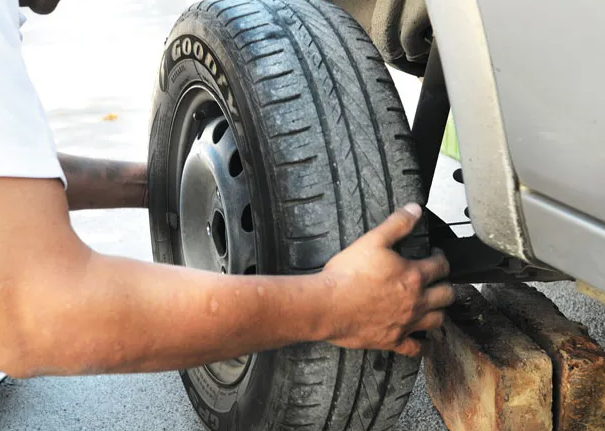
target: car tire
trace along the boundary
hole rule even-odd
[[[149,161],[150,222],[154,259],[159,262],[237,273],[302,274],[317,272],[334,255],[407,202],[425,203],[419,170],[407,120],[391,76],[367,34],[355,20],[337,6],[318,0],[207,0],[193,5],[180,17],[168,37],[154,93],[150,130]],[[342,349],[327,343],[306,343],[240,358],[242,375],[222,373],[206,366],[180,372],[192,404],[210,430],[388,430],[397,422],[414,385],[420,361],[387,352]],[[424,223],[420,223],[415,234],[398,244],[398,252],[409,258],[422,258],[429,252]],[[235,362],[217,367],[234,371],[238,366]],[[211,163],[203,162],[204,157],[217,158]],[[210,214],[198,214],[200,205]]]

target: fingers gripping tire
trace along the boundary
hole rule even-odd
[[[319,0],[208,0],[194,5],[180,17],[168,38],[154,94],[149,151],[150,220],[155,260],[168,263],[189,264],[185,250],[182,177],[193,142],[224,118],[235,143],[229,161],[237,151],[249,204],[254,245],[254,262],[244,270],[227,263],[227,271],[275,274],[298,274],[318,271],[333,255],[386,218],[396,208],[410,201],[425,202],[407,121],[392,80],[373,44],[360,26],[345,11]],[[243,373],[227,383],[216,378],[208,367],[182,371],[182,377],[192,403],[210,430],[276,430],[287,429],[324,430],[388,430],[394,425],[408,399],[416,378],[419,361],[384,352],[343,350],[328,344],[306,344],[260,353],[247,360]],[[403,256],[420,257],[428,252],[425,238],[407,238],[400,246]],[[227,233],[223,245],[235,238],[235,234]],[[228,230],[231,223],[224,203]],[[208,236],[215,232],[209,221]]]

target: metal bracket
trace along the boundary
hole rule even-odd
[[[509,256],[491,248],[475,236],[463,238],[445,238],[432,245],[443,250],[450,264],[450,275],[449,280],[454,283],[494,283],[539,281],[543,282],[565,280],[572,280],[570,276],[549,268],[531,264],[514,257]]]
[[[481,241],[477,236],[458,238],[450,226],[466,223],[467,222],[448,224],[430,210],[426,209],[429,226],[429,239],[432,247],[441,249],[445,254],[450,264],[450,272],[449,281],[456,283],[495,283],[540,281],[544,282],[566,280],[573,280],[570,276],[543,265],[536,265],[505,254],[492,248]]]
[[[417,155],[424,189],[428,195],[431,187],[447,121],[450,110],[450,105],[438,48],[437,42],[433,41],[426,70],[412,130],[412,136],[417,144]]]

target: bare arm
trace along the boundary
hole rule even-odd
[[[110,208],[147,208],[146,188],[147,178],[146,164],[140,163],[126,162],[88,158],[63,154],[59,154],[59,160],[67,179],[68,184],[67,195],[70,210]]]
[[[391,349],[406,354],[419,354],[419,342],[407,337],[411,332],[440,326],[443,315],[438,309],[447,306],[454,298],[450,287],[438,287],[422,292],[422,287],[447,274],[447,264],[441,256],[413,263],[405,261],[386,248],[411,229],[416,218],[402,212],[338,256],[319,274],[294,277],[264,277],[224,276],[190,269],[151,264],[97,254],[84,245],[71,230],[63,187],[55,180],[0,179],[0,206],[12,209],[0,217],[0,250],[11,250],[0,257],[0,368],[16,377],[169,370],[189,367],[302,341],[329,340],[342,346]]]

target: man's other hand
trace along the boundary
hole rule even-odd
[[[329,261],[323,272],[332,293],[331,325],[333,332],[329,337],[329,341],[342,347],[389,350],[408,356],[416,356],[423,353],[422,341],[409,336],[415,332],[430,330],[441,326],[444,318],[443,309],[454,302],[454,290],[447,282],[436,283],[448,276],[449,265],[442,253],[434,253],[431,257],[421,260],[405,260],[390,248],[412,231],[421,214],[421,208],[415,204],[409,204],[389,217],[384,223],[368,233]]]

